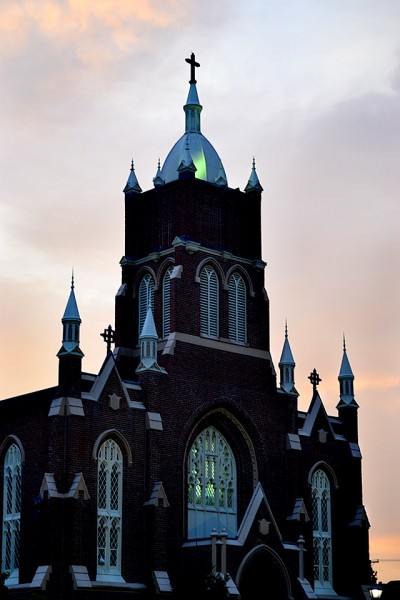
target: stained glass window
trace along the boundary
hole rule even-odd
[[[313,545],[314,567],[314,579],[317,587],[331,587],[332,583],[332,559],[331,536],[331,510],[330,487],[329,479],[323,470],[319,469],[313,474],[312,481],[312,506],[313,528]]]
[[[208,427],[197,436],[190,450],[188,461],[188,538],[208,538],[213,528],[219,531],[223,528],[227,529],[228,535],[235,535],[237,528],[236,489],[236,468],[234,456],[228,443],[215,427]]]

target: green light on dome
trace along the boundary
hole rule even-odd
[[[202,147],[198,151],[192,154],[193,158],[193,161],[195,165],[197,170],[195,174],[195,177],[203,180],[207,180],[207,168],[205,156]]]

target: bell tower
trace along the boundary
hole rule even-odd
[[[264,263],[261,257],[261,188],[254,161],[245,191],[230,188],[222,161],[213,146],[201,132],[200,115],[202,111],[197,90],[194,70],[200,66],[193,54],[187,61],[192,69],[185,109],[184,133],[173,146],[161,168],[159,162],[152,189],[142,192],[133,165],[125,189],[125,253],[121,260],[122,282],[116,298],[115,356],[125,377],[132,378],[140,359],[139,338],[150,301],[156,330],[161,334],[158,345],[158,363],[171,374],[178,363],[178,347],[189,345],[198,358],[205,348],[215,351],[215,361],[222,353],[239,364],[253,360],[273,387],[276,378],[269,351],[269,300],[264,288]]]

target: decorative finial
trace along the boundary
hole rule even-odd
[[[74,268],[72,267],[71,285],[71,290],[74,290]]]
[[[343,332],[343,351],[346,352],[346,344],[345,335]]]
[[[285,338],[289,337],[288,336],[287,320],[286,318],[285,320]]]
[[[134,163],[132,158],[131,163],[131,171],[134,171]]]
[[[197,67],[201,67],[199,63],[195,61],[195,54],[191,52],[191,56],[190,58],[186,58],[185,61],[190,64],[191,68],[190,72],[191,76],[189,82],[191,84],[196,84],[195,73],[195,68]]]
[[[255,157],[253,155],[252,167],[254,171],[255,169]]]
[[[160,158],[158,158],[158,170],[160,170]]]
[[[315,367],[308,378],[313,386],[313,391],[315,394],[316,388],[322,380],[317,372]]]

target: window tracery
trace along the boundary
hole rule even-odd
[[[332,558],[331,535],[331,504],[330,483],[328,478],[323,470],[319,469],[313,474],[312,481],[312,505],[313,527],[313,545],[314,567],[314,579],[317,587],[332,587]]]
[[[22,463],[21,452],[16,444],[12,444],[7,451],[4,462],[3,506],[2,548],[2,571],[9,571],[12,575],[19,567],[20,541],[21,496],[22,470]]]
[[[121,538],[122,516],[122,482],[123,460],[121,449],[114,440],[108,439],[101,445],[98,456],[98,502],[97,551],[97,568],[98,574],[120,574],[121,564]]]
[[[227,441],[214,427],[208,427],[197,436],[189,452],[187,477],[188,485],[188,538],[208,538],[213,528],[220,530],[225,527],[229,535],[234,535],[237,529],[236,484],[236,466],[233,453]]]

